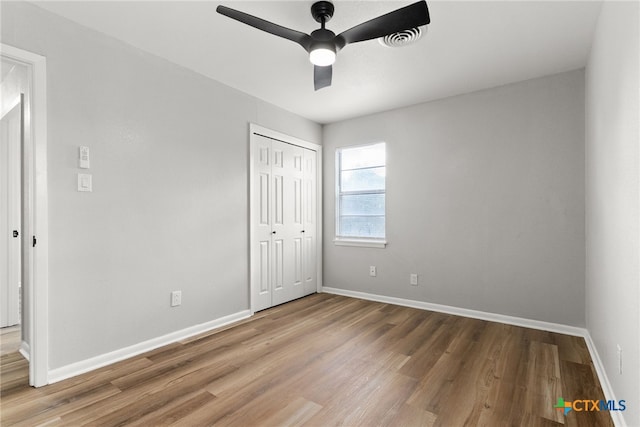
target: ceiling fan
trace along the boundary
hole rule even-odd
[[[311,7],[311,13],[314,19],[321,24],[321,28],[314,31],[309,35],[298,31],[281,26],[265,20],[225,6],[219,5],[216,10],[221,14],[261,30],[292,41],[303,47],[309,54],[310,61],[314,66],[314,89],[318,90],[331,85],[332,75],[332,65],[335,60],[337,52],[348,44],[384,37],[398,32],[429,24],[430,18],[426,1],[422,0],[412,4],[365,22],[349,29],[337,35],[333,32],[325,28],[325,24],[331,19],[334,13],[334,5],[328,1],[317,1]]]

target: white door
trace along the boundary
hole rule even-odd
[[[316,265],[315,261],[316,249],[316,200],[316,170],[315,163],[310,167],[308,162],[316,162],[316,152],[305,148],[259,135],[252,135],[253,170],[252,175],[252,210],[251,217],[252,225],[251,258],[252,308],[256,311],[296,299],[316,291]],[[307,213],[307,209],[315,209],[311,216]]]
[[[317,172],[316,167],[317,163],[317,153],[311,150],[305,149],[303,159],[303,214],[304,218],[303,223],[303,263],[302,267],[303,275],[303,292],[305,296],[316,292],[317,288],[317,218],[317,191],[316,184]]]
[[[0,327],[12,326],[19,323],[20,312],[19,307],[20,301],[21,241],[20,237],[21,229],[21,154],[23,125],[22,120],[22,104],[19,100],[15,106],[0,119],[0,264],[0,323]]]
[[[274,208],[272,230],[273,258],[272,305],[277,305],[304,296],[302,267],[303,263],[303,202],[302,198],[303,176],[303,153],[304,149],[284,142],[272,140],[272,174],[273,192],[271,196]]]
[[[250,217],[252,224],[252,233],[250,245],[251,267],[250,276],[253,310],[258,311],[271,306],[272,258],[272,227],[273,207],[272,196],[273,188],[271,168],[272,158],[271,140],[261,137],[253,137],[251,141],[253,157],[252,174],[252,209]]]

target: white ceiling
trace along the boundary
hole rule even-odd
[[[309,12],[312,1],[252,1],[222,0],[218,1],[105,1],[35,2],[41,7],[219,81],[225,84],[320,123],[326,123],[579,68],[585,66],[601,1],[428,1],[432,21],[427,32],[418,43],[398,48],[384,47],[375,40],[349,45],[339,52],[333,72],[333,86],[314,92],[313,87],[313,68],[305,51],[294,43],[257,30],[216,13],[216,5],[222,4],[291,28],[308,33],[319,27]],[[352,1],[334,0],[335,13],[327,28],[339,33],[355,25],[408,4],[413,1]]]

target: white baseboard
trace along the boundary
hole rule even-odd
[[[587,346],[604,394],[606,400],[612,400],[617,402],[614,392],[605,370],[604,365],[600,357],[596,347],[588,331],[587,331],[584,337]],[[621,411],[609,411],[610,414],[616,427],[626,427],[627,424]]]
[[[323,287],[323,292],[352,297],[368,300],[415,308],[489,321],[508,324],[518,326],[582,337],[586,336],[587,330],[583,328],[517,317],[498,314],[444,305],[400,298],[347,290],[329,287]]]
[[[605,396],[605,399],[617,401],[603,365],[596,348],[587,329],[571,326],[523,318],[479,311],[420,301],[399,298],[329,287],[323,287],[322,292],[380,302],[415,308],[461,316],[518,326],[575,336],[584,338]],[[613,421],[616,427],[627,427],[622,413],[618,411],[609,411]]]
[[[30,347],[28,343],[24,341],[21,341],[21,345],[19,351],[20,354],[28,361],[30,361]]]
[[[249,310],[245,310],[204,323],[183,329],[124,348],[77,362],[58,368],[50,370],[48,374],[48,382],[53,383],[79,375],[123,360],[160,347],[224,326],[234,322],[248,318],[251,314]]]

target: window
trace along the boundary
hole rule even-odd
[[[384,247],[385,241],[385,203],[386,149],[385,142],[376,144],[338,149],[336,153],[336,179],[337,185],[336,198],[336,244],[352,244],[362,246]]]

